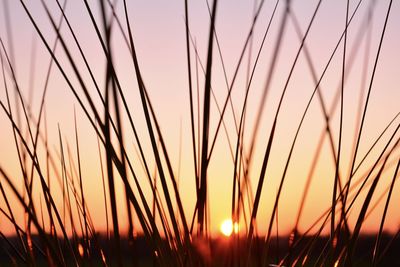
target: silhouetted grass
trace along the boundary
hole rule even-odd
[[[95,11],[92,1],[82,0],[87,20],[94,34],[93,44],[100,48],[99,60],[103,73],[99,75],[73,25],[74,17],[67,12],[68,0],[36,1],[48,24],[46,29],[27,0],[19,0],[19,7],[29,21],[41,45],[50,57],[45,74],[43,88],[35,86],[35,63],[45,59],[36,56],[33,44],[28,97],[23,89],[23,81],[17,74],[16,52],[8,0],[2,0],[6,39],[0,34],[1,77],[5,98],[0,100],[1,112],[11,128],[13,143],[16,151],[19,175],[8,170],[7,162],[0,162],[0,217],[13,229],[0,229],[0,266],[9,266],[336,266],[379,266],[399,264],[399,231],[395,234],[385,233],[385,223],[390,215],[389,205],[395,205],[394,191],[399,173],[399,110],[384,126],[370,143],[362,144],[368,116],[374,117],[369,108],[388,23],[392,13],[392,0],[386,6],[383,26],[378,31],[379,43],[375,53],[372,47],[372,29],[375,1],[346,1],[346,13],[338,21],[345,21],[338,39],[325,62],[317,67],[314,61],[319,54],[311,48],[309,39],[324,1],[318,0],[303,27],[290,0],[274,2],[266,25],[259,25],[260,16],[264,16],[265,0],[255,1],[250,25],[230,78],[218,29],[220,1],[206,2],[209,17],[204,22],[208,29],[205,63],[191,27],[191,1],[181,1],[184,10],[185,72],[188,99],[190,129],[182,134],[189,137],[190,145],[184,146],[180,124],[179,155],[176,159],[163,130],[164,122],[144,77],[140,52],[135,41],[135,23],[129,8],[131,1],[98,0]],[[312,158],[304,187],[295,183],[301,193],[291,233],[282,233],[282,193],[288,186],[289,168],[297,163],[294,153],[300,144],[312,138],[305,120],[318,115],[323,117],[322,127],[315,150],[300,152]],[[210,200],[210,178],[210,164],[218,164],[218,141],[227,143],[222,157],[231,161],[229,166],[222,166],[232,177],[231,199],[215,199],[229,203],[232,222],[240,224],[240,231],[224,238],[212,232],[210,208],[217,204]],[[47,92],[56,70],[74,97],[73,137],[70,141],[60,125],[48,125]],[[357,112],[351,151],[344,146],[348,135],[345,127],[346,109],[346,91],[353,89],[348,84],[362,43],[366,48],[364,58]],[[306,101],[298,120],[282,121],[283,113],[292,110],[294,104],[285,101],[295,73],[300,67],[312,77],[313,86],[308,93],[301,84],[294,85],[305,94]],[[317,179],[331,180],[333,187],[324,191],[331,194],[331,202],[310,225],[301,222],[306,203],[320,201],[311,197],[312,182]],[[289,124],[295,126],[283,162],[282,174],[272,173],[273,158],[280,150],[280,130]],[[280,74],[279,66],[289,29],[293,30],[297,39],[294,57],[284,57],[289,66],[280,88],[273,81]],[[84,181],[88,179],[98,180],[103,190],[96,195],[95,203],[104,208],[105,218],[92,217],[89,194]],[[271,53],[263,76],[264,84],[255,104],[249,100],[254,90],[255,74],[266,49]],[[136,85],[126,88],[116,63],[121,49],[125,49],[132,68],[128,70]],[[180,183],[183,177],[194,181],[195,206],[188,210]],[[340,78],[335,85],[322,84],[336,55],[341,57]],[[91,153],[98,154],[100,177],[89,176],[82,156]],[[327,177],[317,176],[316,171],[322,160],[326,141],[333,168]],[[376,233],[366,236],[361,229],[372,211],[380,223]],[[86,152],[82,129],[91,129],[98,148]],[[267,218],[260,218],[260,210],[269,205],[262,196],[274,185],[271,212]],[[221,91],[216,81],[216,62],[221,64],[225,90],[221,101]],[[274,86],[280,90],[275,104],[267,101]],[[39,111],[33,108],[33,90],[40,93]],[[322,86],[332,87],[333,97],[330,102],[323,94]],[[50,144],[49,128],[57,128],[57,142]],[[179,170],[182,163],[191,163],[189,175]],[[244,85],[238,85],[242,68],[247,68]],[[239,99],[234,98],[233,91],[242,86],[243,91]],[[356,35],[351,31],[355,20],[361,21]],[[97,229],[98,220],[104,220],[107,229]],[[360,13],[363,2],[368,2],[366,14]],[[349,170],[345,161],[346,152],[350,151]],[[182,159],[181,150],[185,150],[191,159]],[[311,107],[317,100],[321,113]],[[387,186],[382,181],[385,175],[391,178]],[[132,99],[131,90],[137,90],[137,99]],[[372,71],[369,67],[369,57],[373,58]],[[115,42],[117,33],[122,38],[120,43]],[[47,37],[50,30],[55,39]],[[1,125],[1,131],[6,131],[6,125]],[[123,223],[121,214],[126,214]]]

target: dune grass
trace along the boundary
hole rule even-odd
[[[46,30],[28,1],[19,0],[19,7],[32,27],[38,42],[50,58],[45,73],[43,87],[35,87],[32,76],[29,84],[31,92],[26,94],[17,69],[12,17],[9,13],[9,2],[5,0],[1,3],[7,35],[0,34],[1,76],[4,99],[0,98],[1,111],[7,123],[1,124],[1,131],[10,131],[17,158],[19,174],[9,171],[7,162],[0,162],[0,218],[13,227],[6,232],[0,224],[1,251],[0,265],[59,266],[351,266],[379,266],[388,262],[385,258],[397,244],[399,232],[389,235],[385,233],[385,223],[395,210],[388,208],[395,203],[396,181],[399,175],[400,109],[393,115],[379,119],[387,122],[370,143],[363,141],[369,116],[374,117],[370,108],[377,73],[382,67],[379,62],[393,8],[392,0],[385,2],[384,21],[375,37],[372,27],[376,10],[376,1],[347,1],[344,14],[336,23],[344,24],[325,64],[316,64],[317,51],[313,51],[309,39],[325,1],[317,1],[305,24],[301,24],[292,1],[274,1],[266,25],[259,25],[260,16],[265,16],[265,0],[255,1],[250,25],[235,66],[227,66],[218,26],[221,3],[206,1],[208,16],[204,22],[208,29],[206,51],[200,51],[191,24],[191,1],[181,1],[184,13],[182,37],[184,41],[186,87],[189,129],[182,132],[190,141],[185,144],[180,136],[178,159],[163,128],[165,115],[159,113],[152,88],[148,88],[135,38],[135,25],[129,1],[98,0],[96,9],[91,1],[82,1],[94,37],[92,41],[100,48],[103,72],[99,76],[75,28],[74,18],[67,10],[70,1],[36,1],[48,22]],[[210,207],[216,204],[211,197],[210,166],[218,163],[220,143],[227,143],[222,156],[231,161],[229,166],[231,199],[218,199],[229,204],[231,221],[240,223],[240,231],[225,238],[219,237],[212,231]],[[54,73],[58,74],[74,98],[73,139],[66,139],[62,120],[58,125],[48,125],[48,93]],[[302,193],[293,220],[292,230],[282,235],[282,194],[289,186],[289,170],[296,162],[295,153],[305,153],[312,158],[303,184],[295,184]],[[327,189],[331,202],[310,225],[302,223],[306,204],[320,201],[311,197],[312,182],[318,179],[330,179],[332,186]],[[305,104],[297,120],[284,121],[283,116],[293,108],[287,100],[296,72],[300,68],[311,77],[313,87],[305,91],[300,83],[294,86],[305,95]],[[344,120],[349,117],[346,96],[357,60],[362,62],[361,83],[355,122],[351,125],[355,135],[350,135]],[[81,157],[86,154],[82,128],[92,129],[97,146],[91,153],[98,156],[100,177],[85,176],[87,167]],[[318,141],[312,151],[298,152],[298,148],[309,136],[307,118],[322,116],[323,121]],[[288,125],[294,125],[284,158],[282,172],[278,174],[272,172],[273,158],[279,151],[281,130]],[[102,189],[97,195],[95,202],[104,209],[104,218],[93,217],[85,179],[97,179]],[[136,84],[126,89],[117,64],[119,50],[125,49],[132,68],[128,70]],[[326,98],[324,88],[335,57],[341,58],[337,84],[329,85],[334,90],[333,97]],[[256,101],[251,100],[262,58],[267,50],[271,53],[263,77],[264,84]],[[371,215],[380,222],[372,236],[373,245],[364,250],[363,225]],[[180,182],[183,178],[193,180],[194,206],[188,210]],[[273,79],[281,75],[279,65],[282,58],[288,61],[288,70],[278,91],[275,104],[268,101],[277,86]],[[298,39],[292,56],[283,58],[282,52],[289,30]],[[316,174],[325,152],[333,168],[326,177]],[[181,177],[182,149],[190,158],[190,176]],[[266,209],[265,194],[272,186],[275,193],[267,198],[272,204],[268,217],[260,218],[261,209]],[[45,61],[32,52],[31,75],[35,76],[35,61]],[[215,84],[215,75],[223,75],[226,90]],[[49,129],[57,129],[57,143],[50,143]],[[33,108],[32,91],[40,97],[38,110]],[[97,229],[98,220],[105,221],[106,229]],[[137,99],[133,100],[130,90],[137,90]],[[357,32],[352,27],[355,19],[359,22]],[[372,38],[379,40],[376,49],[372,44]],[[353,140],[350,148],[345,147],[349,138]],[[239,87],[243,97],[234,96]],[[116,47],[115,34],[121,37]],[[218,63],[223,67],[221,72],[216,71]],[[121,221],[121,213],[126,214],[125,221]],[[359,54],[365,44],[365,55]],[[49,29],[55,38],[49,38]],[[22,212],[24,220],[17,219]],[[231,80],[228,71],[233,70]]]

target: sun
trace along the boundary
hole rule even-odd
[[[233,233],[237,234],[239,231],[239,224],[236,222],[233,223],[231,219],[226,219],[221,223],[220,230],[222,234],[228,237]]]

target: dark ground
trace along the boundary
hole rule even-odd
[[[132,243],[126,239],[121,240],[121,254],[123,258],[124,266],[157,266],[149,246],[143,237],[139,236]],[[246,240],[236,240],[237,244],[236,249],[229,246],[228,239],[220,237],[211,241],[211,266],[237,266],[233,262],[240,262],[244,260],[244,251],[241,251],[240,244],[244,244]],[[26,266],[16,251],[20,249],[17,237],[8,237],[6,241],[3,237],[0,240],[0,266]],[[372,253],[376,239],[376,235],[364,235],[359,237],[354,255],[354,259],[353,266],[370,266],[372,259]],[[391,244],[377,266],[400,266],[400,238],[396,238],[392,243],[393,236],[387,235],[382,236],[380,252],[382,253],[390,242]],[[289,237],[281,237],[278,239],[272,238],[270,243],[268,255],[270,255],[269,262],[274,265],[287,254],[289,247]],[[313,253],[308,255],[309,260],[307,266],[313,266],[316,262],[322,250],[327,243],[328,237],[321,237],[315,240]],[[115,246],[113,241],[108,241],[103,237],[99,235],[96,242],[92,243],[93,246],[101,247],[108,259],[112,258],[113,250]],[[260,256],[263,250],[263,239],[259,239],[258,241],[253,243],[252,265],[256,266],[260,265]],[[90,260],[86,260],[82,262],[84,266],[102,266],[101,255],[94,249],[90,256]],[[47,266],[46,260],[37,247],[34,254],[38,266]],[[304,248],[304,245],[311,241],[313,237],[306,237],[294,251],[296,254]],[[36,245],[40,248],[40,239],[34,235],[33,240]],[[66,247],[66,243],[60,239],[60,244]],[[66,262],[74,263],[70,259],[65,258]],[[287,258],[290,262],[294,259]]]

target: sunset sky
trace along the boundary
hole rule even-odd
[[[196,197],[190,124],[190,114],[186,51],[184,1],[154,1],[127,1],[135,46],[143,78],[158,120],[178,182],[187,220],[189,224],[196,204]],[[85,199],[96,230],[105,231],[106,225],[100,162],[96,134],[60,72],[54,64],[45,101],[49,148],[55,160],[57,171],[61,171],[59,129],[63,138],[64,152],[68,158],[67,145],[76,169],[77,165],[74,126],[74,109],[76,109]],[[347,181],[356,134],[360,92],[364,91],[362,106],[365,101],[388,7],[390,1],[363,0],[348,29],[346,61],[346,76],[343,100],[344,110],[340,170],[343,184]],[[247,48],[232,91],[232,101],[224,118],[226,130],[221,127],[208,169],[208,195],[211,231],[217,234],[223,221],[231,216],[232,183],[234,166],[229,141],[234,153],[237,137],[234,118],[239,122],[248,78],[248,62],[253,66],[276,1],[266,1],[260,12],[254,31],[251,48]],[[51,58],[19,1],[3,1],[0,6],[0,37],[12,62],[18,83],[25,101],[31,99],[33,118],[37,118],[48,68]],[[278,118],[275,136],[265,178],[257,220],[258,232],[265,233],[284,168],[300,119],[316,86],[303,49],[291,76]],[[400,30],[400,2],[393,1],[373,83],[356,162],[356,166],[385,128],[400,110]],[[293,18],[299,21],[303,36],[319,1],[293,0],[284,33],[255,141],[253,160],[248,169],[253,196],[256,190],[263,158],[273,121],[284,86],[301,43],[293,22]],[[315,94],[293,150],[278,209],[279,232],[288,234],[294,226],[302,195],[319,140],[326,127],[319,100]],[[260,1],[220,0],[217,7],[216,30],[229,85],[232,80],[238,61],[253,20],[254,12]],[[318,80],[321,75],[345,28],[346,1],[325,0],[321,3],[303,47],[308,49]],[[129,49],[114,20],[112,31],[113,60],[152,174],[156,168]],[[254,128],[287,1],[280,1],[258,61],[250,88],[244,134],[244,149],[247,154],[254,135]],[[331,204],[335,165],[327,136],[325,136],[321,155],[316,168],[300,222],[300,230],[305,231]],[[189,22],[190,32],[199,55],[197,65],[195,49],[191,46],[192,73],[195,103],[196,140],[202,139],[197,134],[197,101],[196,64],[198,71],[200,123],[203,115],[204,75],[201,65],[206,66],[210,18],[206,1],[189,1]],[[66,14],[104,95],[106,60],[83,1],[67,0]],[[336,152],[339,138],[340,100],[335,102],[334,97],[340,88],[342,76],[343,39],[319,85],[328,110],[334,110],[330,124],[333,134]],[[23,185],[11,124],[2,109],[0,115],[0,166],[9,174],[22,193]],[[132,130],[125,112],[123,116],[125,145],[146,195],[148,202],[152,204],[152,193],[139,157]],[[104,120],[104,110],[70,32],[63,22],[61,33]],[[228,91],[217,46],[214,42],[212,86],[219,109],[223,106]],[[24,1],[49,45],[53,47],[56,35],[40,1]],[[367,173],[400,123],[397,117],[356,173],[353,183]],[[400,154],[397,148],[390,157],[372,202],[372,206],[389,186]],[[4,64],[5,78],[0,74],[0,101],[6,105],[5,80],[10,94],[13,113],[17,114],[13,99],[17,98],[3,48],[0,52]],[[400,214],[397,210],[400,199],[400,186],[396,184],[384,229],[397,232],[400,222]],[[86,98],[59,43],[55,54],[81,97]],[[369,232],[378,230],[386,195],[364,223],[363,230]],[[51,174],[53,195],[62,211],[62,191],[52,167]],[[214,137],[219,115],[213,98],[211,108],[210,137]],[[350,214],[350,222],[354,224],[369,186],[357,200]],[[115,1],[117,15],[126,34],[127,33],[122,0]],[[54,0],[45,0],[55,21],[60,20],[60,12]],[[117,179],[117,206],[125,206],[123,184]],[[127,226],[125,208],[120,208],[121,228],[125,232]],[[96,1],[89,1],[100,26],[100,9]],[[0,230],[5,233],[13,232],[6,220],[0,219]],[[36,175],[34,184],[38,197],[37,208],[43,200]],[[39,156],[45,166],[45,145],[40,141]],[[351,0],[348,14],[353,14],[359,1]],[[27,135],[27,127],[20,107],[22,132]],[[245,213],[248,221],[251,212],[246,194]],[[22,225],[24,216],[22,209],[16,213]],[[369,10],[373,10],[370,23],[365,26]],[[11,31],[7,31],[7,13],[9,17]],[[388,148],[400,137],[398,132]],[[6,207],[0,196],[0,207]],[[42,121],[41,132],[46,132]]]

